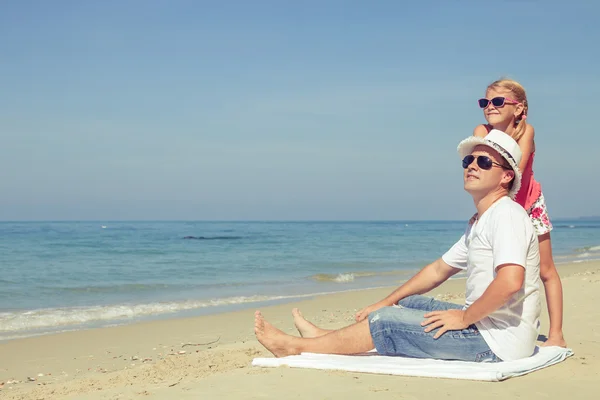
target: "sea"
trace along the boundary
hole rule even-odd
[[[420,268],[441,256],[462,234],[466,226],[465,221],[286,222],[153,222],[96,221],[92,222],[0,222],[0,341],[58,332],[133,323],[141,320],[173,318],[211,314],[286,302],[322,294],[399,285]],[[552,236],[556,264],[600,259],[600,220],[555,220]]]

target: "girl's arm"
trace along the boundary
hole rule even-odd
[[[487,129],[486,125],[481,124],[481,125],[476,126],[473,133],[473,136],[480,137],[484,137],[488,134],[489,130]]]
[[[530,157],[534,150],[534,130],[533,125],[527,124],[525,132],[519,140],[518,143],[522,153],[522,156],[519,168],[521,172],[525,171],[525,168],[528,162]]]

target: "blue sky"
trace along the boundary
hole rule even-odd
[[[219,1],[39,1],[4,2],[0,19],[0,220],[81,219],[284,220],[323,219],[464,219],[474,211],[471,199],[462,189],[462,172],[455,147],[484,118],[476,103],[488,83],[503,75],[515,78],[527,88],[530,106],[529,121],[535,126],[537,151],[534,171],[543,188],[552,218],[600,214],[600,187],[597,173],[600,142],[596,120],[600,79],[598,72],[600,32],[595,26],[600,3],[588,1],[436,1]]]

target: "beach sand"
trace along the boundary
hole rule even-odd
[[[560,265],[559,270],[563,280],[565,299],[565,337],[575,355],[564,362],[546,369],[499,383],[377,375],[289,368],[259,368],[250,366],[254,357],[272,357],[255,339],[253,331],[253,309],[217,315],[137,323],[131,325],[71,332],[0,342],[0,399],[11,399],[290,399],[299,398],[322,399],[376,399],[380,398],[417,399],[441,398],[448,399],[482,398],[569,399],[597,399],[600,386],[600,261]],[[293,307],[299,307],[307,319],[325,328],[338,328],[351,323],[356,310],[385,297],[394,287],[332,294],[296,302],[260,308],[266,319],[287,333],[296,334],[290,312]],[[440,299],[461,303],[464,299],[464,281],[458,279],[447,282],[430,294]],[[547,334],[548,318],[544,303],[541,334]]]

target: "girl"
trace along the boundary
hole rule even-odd
[[[525,90],[518,82],[508,79],[501,79],[487,86],[486,97],[479,100],[479,105],[483,110],[487,124],[477,126],[474,130],[474,136],[485,137],[491,129],[498,129],[512,136],[520,146],[522,153],[522,159],[519,167],[523,175],[521,188],[517,194],[515,199],[528,213],[538,234],[540,257],[540,273],[545,289],[550,322],[550,328],[548,338],[544,346],[567,346],[562,333],[563,302],[562,285],[553,260],[550,233],[552,225],[549,219],[540,184],[534,179],[532,167],[535,153],[534,132],[534,127],[526,122],[528,111],[528,104]]]

